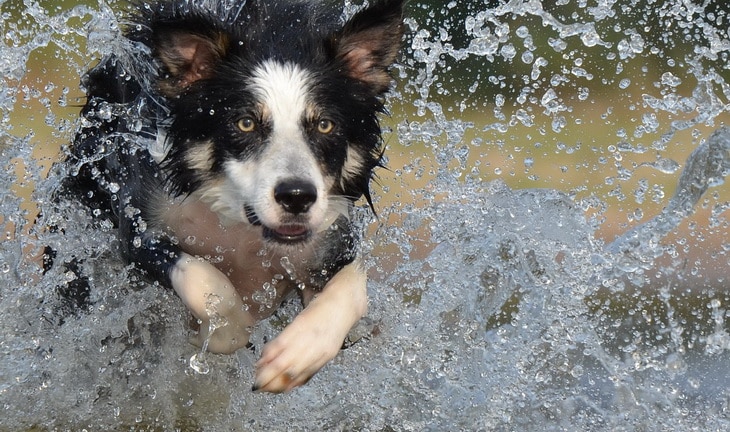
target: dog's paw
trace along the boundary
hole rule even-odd
[[[367,311],[366,275],[356,261],[346,266],[332,278],[320,293],[304,293],[306,307],[280,335],[264,347],[261,359],[257,363],[253,389],[271,392],[284,392],[304,384],[329,361],[337,355],[351,328]]]
[[[304,384],[328,362],[337,355],[343,342],[343,338],[340,332],[332,331],[331,324],[326,320],[318,320],[313,316],[307,316],[300,314],[290,325],[286,327],[278,337],[265,345],[261,358],[256,364],[256,371],[253,390],[277,393],[286,392]]]

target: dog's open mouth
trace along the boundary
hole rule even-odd
[[[282,243],[296,243],[305,241],[311,237],[311,231],[307,224],[292,222],[282,224],[275,228],[272,228],[262,224],[252,207],[248,206],[245,206],[245,214],[251,224],[255,226],[263,226],[263,234],[264,238]]]
[[[281,225],[274,229],[275,228],[264,227],[263,232],[265,238],[284,243],[295,243],[307,240],[311,236],[311,231],[307,225],[296,223],[290,223]]]

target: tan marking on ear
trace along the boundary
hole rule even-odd
[[[223,33],[218,33],[210,37],[179,31],[172,31],[158,35],[157,46],[157,56],[166,68],[169,75],[164,77],[160,81],[160,88],[167,96],[174,96],[197,81],[211,77],[215,67],[226,54],[229,43],[229,36]]]
[[[337,34],[333,35],[332,42],[338,57],[344,62],[347,74],[351,77],[369,85],[376,94],[386,92],[392,80],[388,70],[396,59],[400,48],[404,29],[402,17],[402,1],[385,2],[381,1],[373,1],[370,6],[354,15]]]
[[[340,53],[347,66],[348,73],[351,77],[370,84],[379,92],[387,90],[392,80],[387,68],[395,61],[399,46],[386,46],[374,37],[383,37],[379,32],[371,31],[361,33],[343,41]]]

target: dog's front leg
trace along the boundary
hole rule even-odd
[[[209,263],[187,254],[183,252],[170,271],[171,284],[186,306],[201,323],[199,335],[192,342],[201,347],[207,341],[207,350],[216,353],[231,353],[247,345],[249,341],[251,327],[256,323],[245,309],[240,296],[228,278],[219,270]]]
[[[284,392],[306,383],[316,372],[337,355],[350,329],[367,311],[366,275],[357,260],[343,268],[329,281],[321,292],[313,296],[304,309],[282,332],[279,336],[265,346],[261,359],[257,362],[254,389],[272,392]]]

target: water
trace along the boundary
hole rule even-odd
[[[4,163],[0,172],[0,213],[5,235],[0,245],[0,430],[728,430],[730,331],[728,324],[728,193],[724,182],[730,166],[729,89],[725,66],[730,55],[725,9],[710,2],[702,6],[680,1],[557,2],[549,8],[536,1],[513,1],[491,8],[475,4],[410,2],[409,35],[390,104],[393,117],[387,137],[392,175],[384,171],[378,221],[361,214],[369,232],[364,248],[368,252],[370,312],[351,335],[356,341],[302,389],[280,396],[251,393],[252,369],[262,345],[298,310],[294,302],[254,330],[255,348],[227,356],[204,354],[188,343],[187,313],[173,293],[142,281],[118,259],[112,227],[94,224],[81,210],[49,201],[59,179],[45,176],[47,157],[74,133],[78,75],[105,53],[130,49],[117,39],[119,5],[93,2],[74,6],[28,1],[0,2],[2,16],[0,149]],[[58,265],[41,278],[26,256],[46,244],[56,248],[59,261],[83,256],[92,306],[81,314],[56,294],[77,276]],[[31,224],[41,208],[40,226]],[[58,225],[53,233],[37,227]]]

